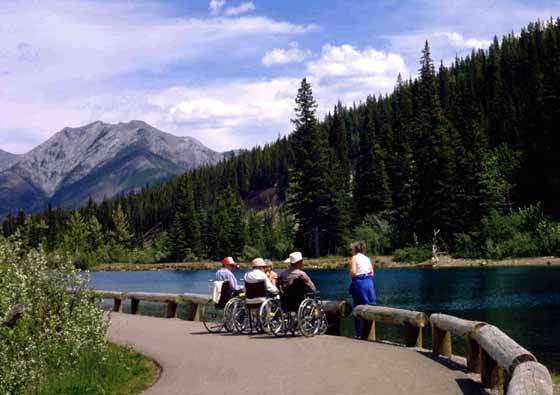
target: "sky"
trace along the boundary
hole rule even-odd
[[[526,0],[329,0],[313,1],[291,0],[110,0],[0,0],[0,149],[19,154],[28,151],[65,127],[79,127],[97,120],[115,123],[138,119],[177,136],[192,136],[217,151],[251,147],[271,141],[292,131],[291,121],[298,84],[306,76],[311,83],[321,118],[339,101],[350,105],[364,100],[368,95],[391,93],[399,72],[405,77],[416,77],[424,41],[429,40],[434,61],[449,65],[455,57],[467,55],[475,48],[486,48],[494,37],[518,31],[530,22],[560,17],[560,0]]]

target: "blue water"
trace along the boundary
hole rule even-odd
[[[536,355],[539,360],[555,370],[560,372],[560,268],[541,267],[537,268],[518,267],[510,268],[400,269],[378,270],[374,279],[379,304],[422,311],[428,314],[435,312],[450,314],[463,318],[484,321],[497,326]],[[109,290],[186,293],[210,293],[213,271],[143,271],[139,272],[93,272],[90,285],[95,288]],[[346,270],[308,270],[309,275],[321,291],[322,297],[326,299],[350,299],[348,293],[349,279]],[[235,276],[242,278],[244,272],[238,271]]]

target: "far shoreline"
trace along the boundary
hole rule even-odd
[[[395,262],[391,256],[373,256],[372,261],[377,269],[428,268],[432,269],[447,268],[470,268],[517,267],[560,267],[560,257],[548,257],[516,258],[501,260],[453,258],[449,256],[441,256],[436,264],[429,261],[418,263]],[[139,271],[175,271],[216,270],[222,265],[218,262],[205,261],[207,262],[179,262],[142,264],[138,263],[126,263],[100,264],[88,269],[92,272],[116,272]],[[347,269],[350,257],[326,257],[315,259],[306,259],[304,268],[316,270],[337,269]],[[279,269],[286,268],[287,264],[281,262],[274,262],[274,267]],[[240,265],[242,269],[250,269],[250,264],[242,261]]]

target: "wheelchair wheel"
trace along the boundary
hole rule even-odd
[[[321,305],[320,307],[321,313],[321,323],[318,334],[321,335],[323,335],[327,332],[328,328],[328,323],[327,319],[326,314],[323,309]]]
[[[314,299],[306,298],[301,304],[298,310],[298,328],[301,334],[306,337],[310,337],[314,336],[320,332],[324,317],[323,318],[324,313],[322,309],[318,303]]]
[[[248,310],[243,300],[238,297],[232,304],[228,310],[229,321],[228,326],[232,332],[237,333],[243,333],[247,331],[250,326],[249,319]]]
[[[200,313],[200,318],[208,332],[213,333],[218,333],[224,330],[224,311],[222,310],[216,309],[214,304],[209,304],[199,305]]]
[[[275,299],[267,299],[261,306],[259,312],[258,319],[260,323],[263,330],[267,333],[272,333],[276,335],[280,335],[283,331],[283,312],[279,301]]]
[[[235,325],[233,321],[233,314],[236,304],[241,302],[241,298],[237,297],[234,297],[228,301],[224,307],[224,327],[226,331],[230,332],[234,332],[235,330]]]

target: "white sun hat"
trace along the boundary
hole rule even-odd
[[[260,267],[266,267],[267,265],[263,259],[261,258],[256,258],[252,260],[252,266],[253,268]]]
[[[301,252],[292,252],[289,256],[284,262],[285,263],[295,264],[296,263],[304,259]]]

